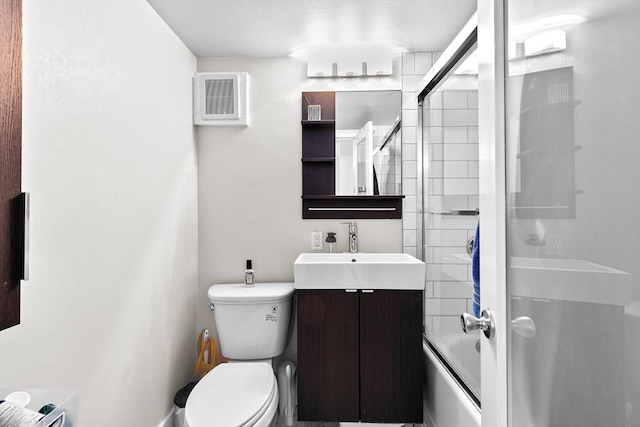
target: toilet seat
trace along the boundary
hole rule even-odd
[[[259,363],[227,363],[219,365],[203,377],[197,384],[189,396],[185,408],[185,419],[188,427],[209,427],[254,426],[269,425],[278,406],[278,395],[277,382],[270,364],[257,362]]]

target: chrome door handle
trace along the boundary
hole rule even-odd
[[[463,313],[460,318],[461,323],[461,327],[464,333],[472,332],[480,329],[484,334],[486,338],[490,339],[494,337],[495,333],[495,325],[492,312],[488,309],[486,309],[481,312],[480,318],[477,318],[471,314],[467,313]]]
[[[521,316],[511,321],[512,327],[513,332],[523,337],[527,338],[531,338],[535,336],[537,331],[535,323],[530,317],[525,316]]]

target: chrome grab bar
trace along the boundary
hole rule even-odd
[[[453,210],[445,211],[432,211],[428,212],[428,213],[433,215],[454,216],[475,216],[479,215],[479,209],[451,209]]]

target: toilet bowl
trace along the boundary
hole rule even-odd
[[[185,423],[187,427],[274,427],[276,422],[279,400],[278,382],[272,367],[272,358],[283,353],[288,337],[294,288],[293,283],[257,283],[254,287],[241,284],[224,284],[211,286],[208,292],[218,334],[221,352],[230,362],[216,366],[199,381],[190,393],[185,406]]]
[[[277,382],[270,364],[262,362],[255,363],[230,363],[219,365],[202,378],[194,388],[185,408],[185,419],[187,427],[227,427],[231,426],[268,427],[275,424],[279,399]]]

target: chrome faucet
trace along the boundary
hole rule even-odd
[[[358,252],[358,243],[357,228],[357,224],[354,220],[354,222],[344,222],[340,224],[346,225],[348,226],[349,236],[349,251],[350,253],[354,253]]]

